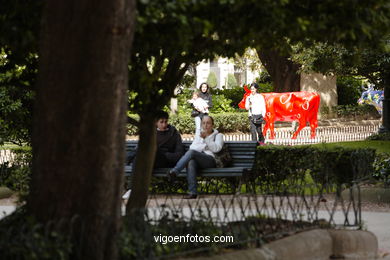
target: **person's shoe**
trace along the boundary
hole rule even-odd
[[[184,199],[196,199],[197,198],[197,194],[190,194],[186,196],[185,195]]]
[[[167,171],[167,177],[169,182],[173,182],[177,176],[177,173],[173,170],[171,169]]]

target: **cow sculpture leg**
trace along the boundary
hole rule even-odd
[[[299,117],[299,125],[297,129],[294,133],[292,137],[292,139],[296,139],[299,133],[306,125],[306,119],[301,117],[300,119]]]
[[[310,120],[311,137],[313,140],[316,136],[316,129],[318,126],[317,118],[314,119],[316,120]]]

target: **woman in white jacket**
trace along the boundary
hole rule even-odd
[[[177,163],[175,167],[168,171],[168,177],[173,178],[182,170],[187,166],[187,178],[189,190],[189,195],[185,198],[191,199],[195,199],[197,196],[197,183],[196,178],[198,169],[209,168],[216,167],[215,154],[219,152],[222,148],[224,144],[223,135],[213,128],[214,126],[214,121],[212,117],[208,116],[204,116],[202,120],[202,130],[199,135],[196,135],[194,140],[189,149],[185,154]]]

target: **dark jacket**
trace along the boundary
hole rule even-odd
[[[168,130],[164,131],[157,131],[156,135],[157,139],[157,149],[155,167],[173,167],[182,156],[184,153],[184,149],[182,141],[180,134],[174,126],[168,124]]]
[[[168,125],[168,131],[157,131],[156,133],[157,149],[155,157],[155,161],[154,168],[159,168],[174,167],[177,162],[182,156],[184,153],[184,148],[180,134],[174,126]],[[137,154],[138,146],[135,149],[135,150],[127,152],[126,159],[126,164],[130,165],[134,160]]]
[[[208,91],[204,93],[200,91],[199,96],[201,98],[205,100],[205,102],[206,100],[209,106],[209,110],[211,108],[213,104],[212,103],[212,99],[211,95]]]

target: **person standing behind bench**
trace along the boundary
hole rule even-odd
[[[155,158],[154,168],[169,168],[174,166],[184,154],[184,148],[180,134],[175,127],[169,124],[168,123],[169,116],[167,112],[163,111],[159,111],[156,115],[156,135],[157,149],[156,153]],[[134,160],[136,153],[137,148],[135,151],[127,153],[127,164],[129,164]]]
[[[258,141],[258,144],[263,145],[265,140],[265,139],[262,133],[262,122],[266,114],[266,106],[264,97],[261,94],[257,93],[259,86],[257,83],[252,83],[250,86],[251,94],[247,98],[245,103],[245,107],[248,111],[252,141]],[[257,118],[257,120],[254,119]]]
[[[204,116],[202,120],[202,130],[199,135],[196,135],[194,140],[189,149],[181,159],[177,162],[176,166],[167,172],[168,178],[172,180],[174,178],[187,166],[187,179],[189,190],[189,195],[184,198],[189,199],[193,199],[197,198],[197,184],[196,177],[199,169],[210,168],[216,167],[215,154],[221,150],[224,144],[224,136],[212,127],[214,127],[214,121],[212,117],[208,116]]]
[[[207,109],[210,109],[212,106],[212,98],[210,93],[209,92],[209,85],[206,83],[201,83],[199,90],[198,96],[205,101],[206,101],[208,106]],[[204,113],[201,111],[195,108],[194,109],[194,110],[199,112],[199,115],[195,116],[195,135],[199,135],[201,130],[201,124],[202,118],[203,116],[208,114],[209,113]]]

